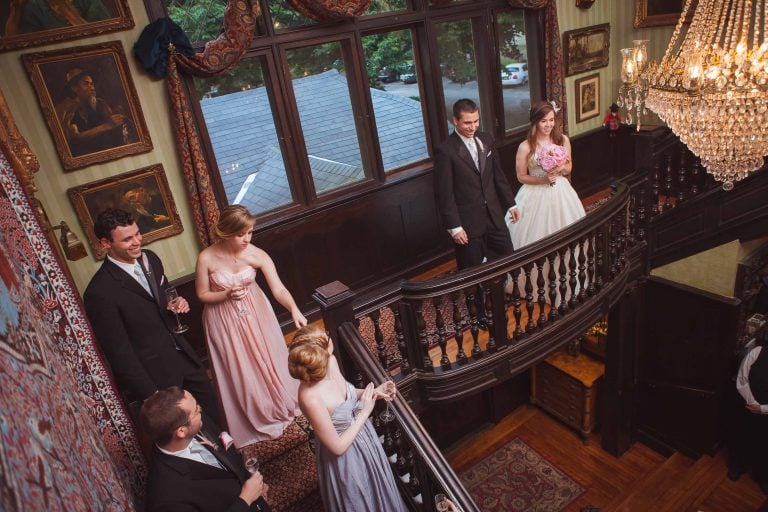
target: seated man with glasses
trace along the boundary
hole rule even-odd
[[[251,511],[271,511],[263,497],[268,488],[260,473],[248,474],[239,455],[232,446],[222,446],[217,443],[222,431],[208,419],[201,407],[190,393],[174,386],[159,391],[147,398],[141,407],[140,420],[142,428],[154,445],[149,470],[146,505],[149,512],[164,511],[226,511],[230,512]]]

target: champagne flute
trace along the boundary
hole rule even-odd
[[[446,494],[440,493],[435,495],[434,499],[436,510],[439,512],[446,512],[450,510],[449,503]]]
[[[394,400],[396,393],[396,389],[395,384],[392,378],[388,377],[384,384],[384,389],[388,396],[385,398],[386,404],[386,409],[380,413],[379,418],[382,422],[387,423],[391,422],[395,419],[395,415],[391,408],[391,401]]]
[[[251,474],[255,474],[259,469],[259,462],[257,457],[253,456],[246,459],[244,464],[247,471]]]
[[[170,287],[166,289],[165,293],[168,304],[171,306],[171,310],[174,314],[176,319],[177,326],[173,330],[174,333],[180,334],[187,331],[190,328],[186,325],[181,323],[177,312],[179,297],[177,289],[174,287]]]

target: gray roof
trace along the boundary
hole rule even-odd
[[[201,100],[201,105],[229,203],[240,203],[254,212],[263,212],[290,203],[292,199],[265,86]],[[364,177],[346,77],[334,69],[325,72],[293,80],[294,91],[299,109],[311,171],[317,192],[329,191]],[[420,102],[375,89],[370,89],[385,170],[428,157]]]

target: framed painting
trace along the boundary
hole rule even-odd
[[[94,221],[100,212],[108,208],[120,208],[132,213],[143,236],[143,245],[181,233],[183,228],[161,163],[150,166],[112,177],[68,189],[67,193],[75,210],[82,228],[86,235],[97,259],[103,259],[105,253],[93,231]]]
[[[635,5],[634,28],[640,28],[667,25],[676,25],[681,15],[686,0],[635,0]],[[691,7],[686,18],[686,22],[690,22],[696,7],[696,0],[693,0]]]
[[[0,51],[54,43],[132,28],[135,25],[128,6],[128,0],[12,0],[0,3]]]
[[[576,116],[577,123],[590,119],[599,115],[600,111],[600,78],[598,73],[597,73],[575,80]]]
[[[106,43],[60,50],[22,55],[22,60],[35,90],[41,109],[53,138],[64,169],[68,171],[134,154],[145,152],[153,148],[121,43],[115,41]]]
[[[609,61],[610,31],[610,25],[606,23],[585,28],[568,31],[563,34],[565,75],[569,76],[594,69],[607,66]]]

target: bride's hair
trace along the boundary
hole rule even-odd
[[[290,375],[294,378],[306,382],[315,382],[323,379],[327,374],[330,355],[328,351],[329,341],[328,336],[322,331],[315,327],[305,326],[298,331],[289,343],[288,367]]]
[[[550,136],[553,142],[558,145],[563,145],[564,138],[557,121],[557,112],[551,103],[542,100],[534,103],[530,110],[530,118],[531,126],[528,133],[527,139],[530,150],[529,155],[525,156],[527,161],[530,156],[530,154],[534,152],[537,144],[536,135],[538,123],[551,112],[555,113],[556,120]]]
[[[214,229],[214,236],[219,239],[227,239],[235,237],[255,224],[255,217],[244,206],[235,204],[227,207],[221,211],[218,221]]]

